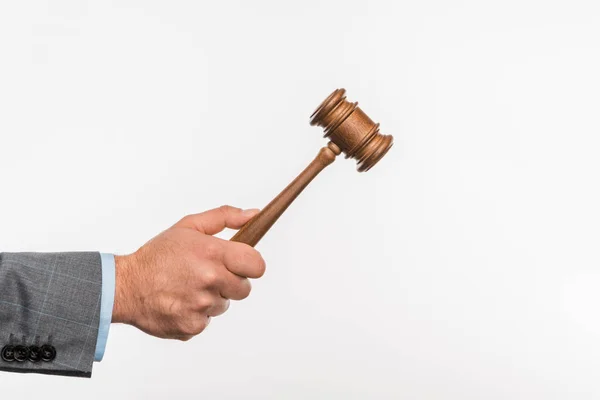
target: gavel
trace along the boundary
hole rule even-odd
[[[264,208],[241,228],[230,240],[243,243],[254,247],[298,196],[322,170],[333,162],[339,154],[344,153],[347,158],[357,159],[357,171],[362,172],[368,171],[383,158],[393,145],[393,136],[379,133],[379,124],[372,121],[358,106],[357,102],[352,103],[346,100],[346,91],[342,88],[334,91],[323,101],[310,117],[310,124],[319,126],[324,128],[324,138],[329,138],[329,143],[321,149],[315,159],[276,197]]]

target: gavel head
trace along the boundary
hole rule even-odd
[[[353,158],[357,160],[357,171],[364,172],[372,168],[389,150],[393,144],[393,137],[389,135],[383,135],[379,133],[379,124],[372,121],[358,106],[358,102],[352,103],[346,100],[345,89],[337,89],[329,95],[313,113],[309,124],[323,127],[325,133],[324,137],[328,138],[341,149],[347,158]]]

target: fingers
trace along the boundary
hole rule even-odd
[[[175,226],[184,227],[197,230],[202,233],[209,235],[217,234],[226,228],[239,229],[260,211],[257,209],[252,209],[244,210],[230,206],[225,205],[199,214],[188,215],[178,222]]]
[[[221,315],[227,311],[230,305],[230,300],[221,296],[217,293],[215,296],[215,301],[213,306],[207,311],[207,315],[210,317],[215,317]]]
[[[240,228],[259,212],[256,210],[244,210],[226,206],[202,213],[185,217],[176,224],[175,228],[188,228],[167,230],[163,235],[169,244],[177,243],[177,251],[172,254],[180,258],[174,265],[180,265],[182,285],[188,287],[188,296],[175,307],[173,313],[165,318],[171,321],[176,329],[167,336],[179,336],[183,340],[187,340],[203,331],[210,319],[226,312],[230,305],[230,300],[242,300],[249,296],[251,289],[251,284],[248,278],[260,278],[265,272],[265,262],[259,252],[246,244],[227,241],[211,236],[227,228]],[[172,303],[171,295],[168,302]]]
[[[250,281],[246,278],[241,277],[230,272],[226,270],[224,274],[223,282],[219,288],[220,294],[223,297],[227,299],[238,300],[242,300],[248,297],[251,291],[251,285]]]
[[[224,247],[223,262],[227,269],[234,274],[241,276],[255,279],[263,276],[266,269],[266,264],[260,253],[252,247],[242,243],[224,241],[226,242]]]
[[[205,264],[201,270],[198,270],[197,285],[199,291],[204,292],[209,289],[211,296],[199,296],[197,306],[198,310],[205,310],[214,307],[216,303],[215,299],[222,297],[226,299],[241,300],[247,297],[251,290],[251,286],[250,281],[246,278],[233,274],[221,263],[212,262]]]
[[[258,210],[243,210],[225,206],[204,213],[187,216],[177,223],[173,229],[167,229],[148,242],[131,256],[116,257],[117,271],[117,286],[115,300],[117,314],[113,313],[113,320],[129,323],[154,336],[187,340],[203,331],[212,317],[223,314],[229,308],[230,300],[240,300],[246,298],[251,290],[250,278],[258,278],[265,273],[265,262],[256,250],[245,244],[226,241],[212,236],[226,227],[239,228],[257,214]]]
[[[241,276],[255,279],[263,276],[266,269],[266,264],[260,253],[252,247],[242,243],[232,242],[218,238],[212,237],[205,239],[200,245],[197,251],[201,259],[207,259],[224,264],[227,269],[232,273]]]

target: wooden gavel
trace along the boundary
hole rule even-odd
[[[254,247],[296,198],[321,171],[335,160],[336,156],[343,152],[347,158],[353,158],[357,160],[357,171],[362,172],[367,171],[375,165],[389,150],[393,144],[393,137],[389,135],[383,135],[379,133],[379,124],[374,122],[357,106],[357,102],[351,103],[346,100],[345,89],[337,89],[324,100],[311,116],[310,124],[324,127],[325,137],[330,139],[329,143],[321,149],[316,157],[300,175],[296,178],[276,197],[263,209],[240,229],[230,240],[243,243]]]

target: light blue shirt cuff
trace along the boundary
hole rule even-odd
[[[112,314],[114,302],[115,288],[115,262],[114,255],[101,253],[102,277],[102,282],[101,303],[99,328],[95,353],[95,361],[101,361],[104,355],[110,327],[112,319]]]

